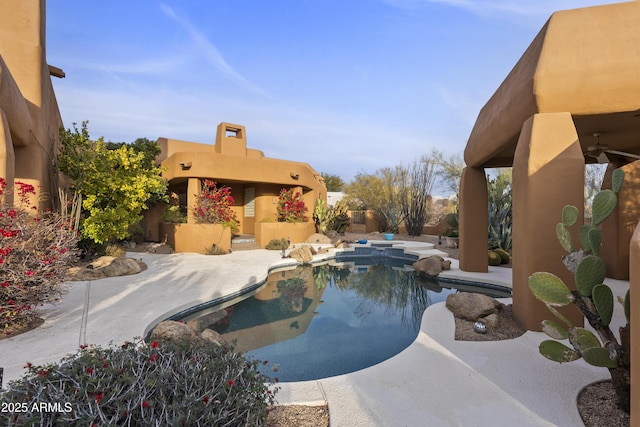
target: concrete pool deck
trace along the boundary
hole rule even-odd
[[[331,378],[297,383],[281,383],[277,398],[279,403],[315,404],[329,402],[331,426],[450,426],[517,425],[521,426],[582,425],[576,406],[576,396],[584,385],[609,377],[607,370],[591,367],[581,360],[560,366],[538,355],[537,346],[545,337],[542,333],[530,332],[514,340],[491,342],[460,342],[454,340],[454,323],[452,314],[441,303],[428,307],[423,318],[421,330],[415,342],[395,357],[364,370]],[[150,268],[136,275],[109,278],[88,282],[73,282],[59,305],[44,307],[44,325],[26,333],[0,340],[0,367],[4,368],[4,384],[23,375],[26,362],[40,364],[57,361],[84,343],[107,345],[112,341],[117,344],[143,336],[153,324],[183,309],[239,291],[266,278],[269,268],[278,265],[291,264],[293,260],[283,260],[279,251],[254,250],[236,252],[222,257],[183,253],[167,255],[128,253],[131,257],[141,258]],[[445,276],[509,285],[511,279],[511,269],[496,267],[486,274],[460,272],[454,259],[452,269]],[[616,295],[626,291],[626,282],[610,281]],[[619,318],[614,318],[613,324],[619,324]]]

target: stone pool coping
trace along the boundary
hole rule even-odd
[[[283,383],[277,399],[281,404],[329,402],[332,425],[366,426],[377,425],[514,425],[581,425],[574,402],[578,392],[584,385],[608,377],[606,370],[593,368],[580,361],[560,366],[537,355],[537,345],[544,335],[532,331],[515,340],[486,343],[453,341],[453,318],[441,302],[428,308],[424,316],[421,331],[413,344],[396,356],[375,366],[353,373],[311,382]],[[255,250],[237,252],[222,256],[208,256],[196,254],[174,254],[168,255],[128,253],[147,262],[148,269],[136,275],[73,283],[59,305],[43,307],[45,323],[35,330],[0,341],[0,366],[4,367],[4,384],[21,376],[27,361],[37,364],[55,362],[85,343],[104,345],[123,342],[143,335],[154,322],[187,307],[238,291],[266,279],[269,269],[288,264],[293,260],[283,260],[279,251]],[[501,284],[510,284],[510,269],[495,267],[485,274],[459,272],[453,259],[452,269],[447,276]]]

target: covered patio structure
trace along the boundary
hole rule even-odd
[[[603,225],[603,255],[609,277],[630,281],[631,288],[640,286],[640,234],[636,227],[640,214],[640,165],[631,157],[609,152],[616,151],[638,155],[640,151],[640,72],[640,2],[636,1],[557,12],[553,14],[495,93],[481,110],[467,144],[464,155],[466,165],[461,182],[460,215],[460,269],[468,271],[487,272],[487,186],[485,172],[486,168],[513,167],[513,302],[515,315],[529,330],[540,330],[540,322],[551,316],[545,306],[534,298],[528,288],[528,277],[536,271],[548,271],[560,276],[570,287],[575,281],[560,260],[565,253],[556,238],[555,227],[566,204],[576,205],[583,217],[585,163],[609,162],[605,184],[615,167],[623,167],[626,174],[617,210]],[[639,424],[640,377],[636,369],[632,379],[632,423]],[[640,328],[632,327],[632,362],[640,367]],[[640,292],[631,291],[632,326],[640,325]],[[568,314],[575,325],[583,322],[580,313],[576,310]]]

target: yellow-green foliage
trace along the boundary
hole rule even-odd
[[[498,254],[501,258],[501,264],[508,264],[510,261],[510,256],[508,252],[503,249],[499,248],[495,249],[492,250],[492,251]]]
[[[105,254],[106,256],[119,257],[123,257],[126,253],[124,249],[121,247],[117,245],[113,244],[108,244],[105,249]]]
[[[62,145],[58,161],[58,169],[73,180],[73,189],[83,195],[82,204],[83,218],[81,226],[81,234],[99,244],[112,240],[121,240],[130,237],[131,226],[137,224],[142,218],[142,211],[147,208],[147,202],[152,199],[160,200],[166,192],[166,181],[160,176],[161,168],[149,165],[144,153],[135,151],[132,147],[125,145],[110,150],[101,138],[96,141],[90,140],[86,121],[80,131],[74,126],[74,131],[61,129],[60,134]]]
[[[501,263],[501,256],[493,250],[488,252],[488,262],[490,266],[499,266]]]

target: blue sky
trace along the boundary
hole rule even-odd
[[[245,125],[249,147],[263,150],[266,156],[308,162],[318,171],[338,175],[348,182],[357,172],[372,173],[378,168],[410,162],[435,148],[449,155],[461,153],[480,109],[497,88],[553,11],[615,2],[566,0],[207,0],[192,1],[114,0],[103,2],[72,0],[47,0],[47,60],[65,71],[66,79],[52,79],[66,128],[88,119],[91,137],[104,136],[106,140],[131,142],[139,137],[154,139],[165,137],[214,144],[216,125],[222,121]]]

